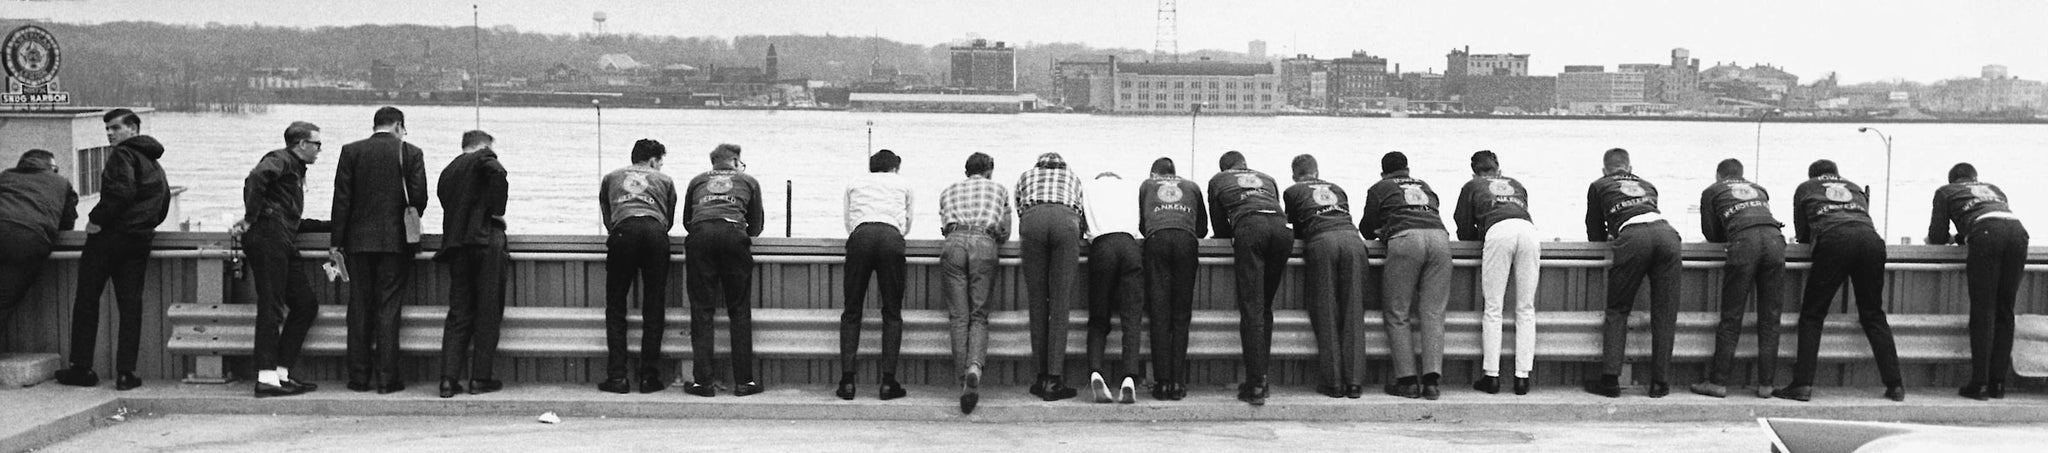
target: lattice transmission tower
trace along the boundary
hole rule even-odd
[[[1154,54],[1155,59],[1164,54],[1172,62],[1179,62],[1177,35],[1177,8],[1175,0],[1159,0],[1158,4]]]

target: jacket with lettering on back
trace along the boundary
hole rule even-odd
[[[1280,189],[1272,177],[1254,170],[1239,168],[1220,172],[1209,181],[1210,208],[1209,213],[1215,238],[1234,238],[1234,224],[1249,215],[1262,214],[1282,215],[1283,207],[1279,200]]]
[[[1933,201],[1932,217],[1928,237],[1928,243],[1934,245],[1946,244],[1952,240],[1958,245],[1966,243],[1970,227],[1983,215],[1995,212],[2010,213],[2005,193],[1995,185],[1976,181],[1963,181],[1945,185],[1937,189]],[[1951,238],[1947,225],[1952,222],[1957,233]]]
[[[1172,229],[1185,230],[1198,239],[1207,236],[1209,230],[1207,222],[1208,215],[1202,190],[1197,183],[1177,176],[1152,177],[1142,182],[1139,189],[1140,223],[1139,227],[1144,236],[1150,237],[1161,231]]]
[[[1454,209],[1453,218],[1457,226],[1456,237],[1463,241],[1477,241],[1484,240],[1486,233],[1492,225],[1504,220],[1513,219],[1533,220],[1528,210],[1528,192],[1518,180],[1506,176],[1488,175],[1474,177],[1462,187],[1457,205]]]
[[[1703,190],[1700,203],[1701,228],[1707,242],[1727,242],[1730,235],[1754,227],[1768,226],[1774,228],[1782,228],[1783,224],[1776,220],[1769,207],[1770,196],[1763,186],[1738,178],[1717,181]]]
[[[759,236],[765,227],[760,185],[753,177],[734,170],[713,170],[698,175],[688,182],[681,216],[685,226],[703,221],[722,221],[742,225],[750,236]]]
[[[1618,235],[1623,222],[1640,215],[1658,213],[1658,191],[1653,184],[1626,171],[1603,176],[1591,183],[1587,195],[1588,210],[1585,221],[1588,240],[1594,242],[1604,242]]]
[[[1446,229],[1441,216],[1439,198],[1426,182],[1410,177],[1407,169],[1387,174],[1367,191],[1367,199],[1360,213],[1361,220],[1358,228],[1365,239],[1389,239],[1402,232],[1413,229]]]
[[[1835,175],[1823,175],[1802,183],[1795,191],[1795,240],[1799,243],[1812,243],[1816,235],[1847,227],[1857,227],[1874,230],[1874,224],[1868,212],[1869,200],[1862,186]]]
[[[1341,186],[1319,179],[1309,179],[1295,184],[1285,191],[1286,213],[1295,233],[1296,239],[1306,240],[1326,232],[1341,232],[1357,234],[1357,228],[1353,225],[1348,195]]]

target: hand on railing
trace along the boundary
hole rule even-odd
[[[228,232],[231,238],[239,242],[241,236],[248,230],[249,226],[246,220],[240,220],[231,226]]]

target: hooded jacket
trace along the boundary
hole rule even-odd
[[[74,229],[76,223],[78,196],[67,179],[44,168],[32,167],[23,168],[19,167],[0,172],[0,223],[17,225],[53,238],[57,231]]]
[[[100,201],[89,214],[90,221],[104,230],[122,232],[151,232],[166,219],[170,205],[170,187],[165,173],[157,161],[166,151],[158,141],[148,135],[137,135],[114,146],[108,156],[101,176]]]

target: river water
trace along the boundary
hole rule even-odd
[[[1544,237],[1583,241],[1584,190],[1598,174],[1603,150],[1619,146],[1633,151],[1635,171],[1662,190],[1664,210],[1688,241],[1700,241],[1696,204],[1718,161],[1732,156],[1749,163],[1751,177],[1772,192],[1780,220],[1789,222],[1790,195],[1814,159],[1834,159],[1847,179],[1874,186],[1874,216],[1895,244],[1903,236],[1919,244],[1928,227],[1931,196],[1954,162],[1975,162],[1983,180],[2002,186],[2025,223],[2041,226],[2048,186],[2041,149],[2048,144],[2048,125],[1875,124],[1895,138],[1891,187],[1896,188],[1887,229],[1886,146],[1875,134],[1857,133],[1857,124],[1763,124],[1714,122],[1428,119],[1300,117],[1137,117],[1058,114],[987,115],[898,113],[534,108],[485,108],[480,127],[497,137],[496,149],[509,171],[512,194],[507,218],[514,234],[600,234],[596,195],[602,173],[628,164],[631,144],[642,137],[660,140],[670,148],[664,170],[681,182],[708,168],[708,152],[718,143],[742,144],[749,172],[764,185],[769,236],[783,236],[787,220],[795,237],[844,237],[842,194],[845,177],[865,171],[869,120],[875,149],[892,149],[904,157],[902,172],[915,182],[917,201],[910,238],[937,238],[937,193],[963,177],[963,161],[973,151],[994,156],[997,179],[1008,184],[1042,152],[1060,152],[1084,178],[1106,170],[1142,179],[1155,157],[1172,157],[1183,174],[1205,183],[1222,151],[1245,152],[1251,166],[1287,183],[1291,158],[1304,152],[1318,156],[1324,178],[1345,187],[1358,199],[1377,178],[1381,153],[1398,150],[1408,154],[1415,176],[1429,182],[1448,203],[1470,175],[1467,158],[1476,149],[1495,150],[1507,175],[1521,179],[1531,193],[1532,214]],[[183,197],[184,217],[201,230],[223,230],[239,215],[242,178],[264,152],[281,147],[283,127],[297,119],[321,124],[327,151],[308,172],[307,217],[326,218],[331,205],[334,168],[342,144],[368,136],[374,107],[281,105],[259,114],[154,113],[143,130],[166,143],[165,167],[174,185],[190,187]],[[430,187],[442,167],[459,153],[460,133],[477,127],[478,112],[467,107],[406,107],[411,142],[425,149]],[[439,201],[426,213],[428,233],[439,230]],[[1763,165],[1753,163],[1760,147]]]

